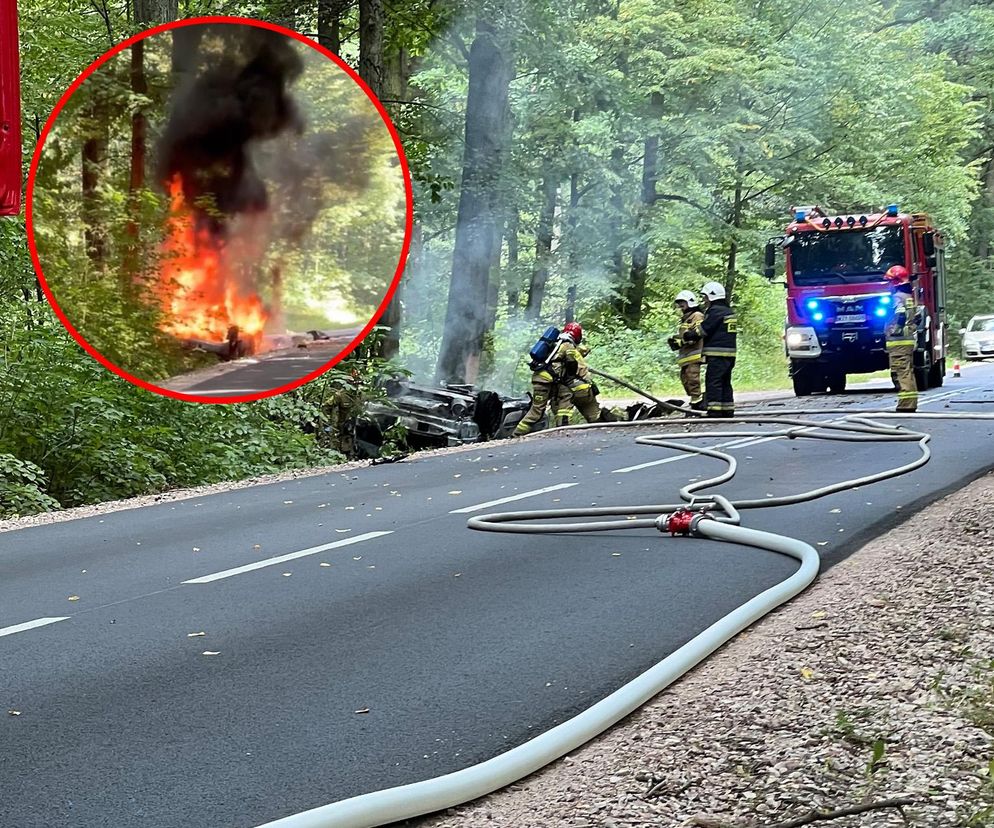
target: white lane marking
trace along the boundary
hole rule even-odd
[[[278,564],[337,548],[392,534],[392,530],[388,531],[375,531],[310,548],[280,556],[267,559],[242,566],[184,581],[183,584],[198,584],[209,583],[214,581]]]
[[[632,466],[614,470],[610,473],[626,473],[681,460],[689,459],[698,455],[688,454],[682,454],[671,457],[647,462]],[[752,443],[756,438],[749,436],[750,437],[738,438],[729,442],[707,447],[713,449],[730,447],[748,444]]]
[[[549,492],[565,489],[578,485],[578,483],[562,483],[531,491],[525,492],[491,501],[471,506],[463,507],[458,509],[450,510],[449,514],[467,513],[487,508],[505,503],[519,500]]]
[[[17,633],[69,619],[68,615],[67,617],[49,617],[41,618],[19,624],[6,627],[0,629],[0,637]]]
[[[923,395],[920,399],[920,404],[924,404],[938,401],[960,394],[964,393],[969,390],[975,390],[971,387],[969,388],[963,388],[932,395]]]

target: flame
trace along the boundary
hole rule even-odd
[[[223,242],[213,236],[206,227],[197,227],[192,213],[185,203],[181,178],[177,174],[168,182],[171,201],[167,236],[162,245],[163,256],[158,275],[158,293],[166,317],[160,327],[163,331],[179,338],[223,342],[230,326],[237,325],[242,338],[251,340],[258,351],[268,314],[258,294],[243,289],[225,260]]]

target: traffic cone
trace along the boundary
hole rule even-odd
[[[961,377],[960,368],[960,364],[958,360],[955,360],[953,366],[953,370],[952,377]]]

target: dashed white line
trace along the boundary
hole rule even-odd
[[[696,457],[698,455],[686,454],[681,454],[675,456],[614,470],[610,473],[626,473],[641,470],[646,468]],[[725,443],[707,447],[713,449],[731,447],[750,444],[757,438],[750,436],[736,439]]]
[[[259,561],[242,566],[188,580],[181,582],[185,584],[204,584],[263,568],[337,548],[354,544],[391,534],[392,531],[375,531],[287,554]]]
[[[0,637],[14,634],[39,627],[44,626],[68,619],[70,617],[50,617],[40,618],[27,622],[2,628],[0,628]]]
[[[467,513],[487,508],[505,503],[519,500],[549,492],[565,489],[578,485],[577,483],[562,483],[531,491],[521,493],[475,505],[452,510],[448,513],[453,514]]]

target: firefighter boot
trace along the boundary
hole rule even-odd
[[[690,409],[696,411],[706,411],[706,402],[702,399],[695,402],[691,402],[689,406]]]

